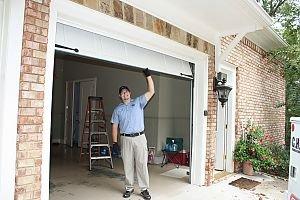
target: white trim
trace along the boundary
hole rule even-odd
[[[218,71],[220,68],[220,63],[224,62],[227,58],[228,56],[231,52],[238,44],[247,33],[248,32],[242,32],[236,35],[236,36],[230,43],[226,48],[221,54],[222,55],[218,56],[218,63],[216,63]],[[220,39],[222,39],[221,37]],[[219,47],[220,49],[220,46]]]
[[[234,166],[233,153],[235,145],[235,123],[236,103],[236,69],[237,67],[227,62],[223,62],[221,65],[221,72],[225,72],[229,75],[227,79],[228,79],[228,85],[232,86],[232,90],[230,93],[229,100],[227,106],[229,106],[228,122],[227,133],[227,138],[226,145],[227,143],[226,154],[226,160],[225,167],[226,171],[230,172],[234,172]]]
[[[1,28],[2,34],[0,46],[1,51],[0,60],[1,61],[0,68],[0,89],[1,93],[0,104],[0,199],[14,199],[15,187],[16,151],[17,132],[19,89],[21,57],[23,30],[23,26],[25,6],[25,1],[13,0],[4,0],[4,8],[3,23]]]
[[[52,0],[50,4],[50,9],[49,24],[48,35],[47,56],[46,60],[45,83],[44,101],[43,128],[43,142],[42,155],[41,178],[41,199],[45,200],[49,200],[49,180],[50,168],[49,170],[50,164],[50,137],[51,119],[52,97],[53,76],[54,64],[55,41],[57,13],[56,10],[56,0]]]
[[[208,68],[203,66],[208,66],[208,58],[199,62],[195,63],[194,89],[193,116],[193,136],[192,140],[191,171],[191,184],[198,185],[205,185],[205,172],[206,150],[206,144],[207,118],[204,114],[204,111],[207,110],[208,100]],[[199,126],[195,126],[195,124],[201,122]],[[199,170],[201,174],[199,175]],[[203,95],[198,94],[202,93]]]
[[[0,42],[1,40],[0,44],[2,44],[2,32],[4,31],[3,29],[4,15],[4,4],[3,0],[0,0]],[[0,55],[2,54],[1,52],[1,48],[0,51]],[[1,61],[1,56],[0,59]]]

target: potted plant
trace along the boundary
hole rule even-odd
[[[261,142],[261,140],[264,136],[264,132],[262,128],[259,126],[255,125],[252,123],[248,122],[243,135],[242,136],[242,137],[236,144],[234,152],[234,160],[237,161],[242,164],[243,168],[243,173],[247,175],[254,175],[254,171],[259,171],[264,168],[267,168],[272,165],[272,161],[271,154],[270,150],[265,147]]]

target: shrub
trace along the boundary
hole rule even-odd
[[[244,134],[241,139],[236,144],[234,152],[234,159],[239,162],[242,163],[246,161],[250,161],[252,164],[254,171],[257,171],[266,170],[272,167],[273,165],[273,160],[272,158],[270,149],[269,149],[259,142],[264,137],[264,133],[263,129],[259,126],[252,123],[248,122],[246,127],[245,130]]]
[[[264,169],[264,172],[275,175],[280,176],[286,178],[288,178],[289,168],[289,150],[286,149],[284,145],[281,145],[274,143],[270,144],[267,144],[266,147],[270,150],[273,161],[272,165],[268,168]]]

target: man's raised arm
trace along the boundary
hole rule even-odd
[[[153,79],[152,78],[150,72],[148,68],[144,69],[146,70],[143,70],[144,75],[145,74],[147,82],[147,92],[145,94],[146,100],[149,101],[154,94],[155,92]]]

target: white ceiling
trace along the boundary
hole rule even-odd
[[[260,7],[256,4],[255,0],[190,0],[186,1],[182,0],[121,0],[131,5],[168,22],[182,29],[208,41],[216,45],[219,36],[230,35],[242,32],[251,32],[270,26],[271,20]],[[264,41],[264,43],[272,42],[271,40],[269,41]]]

